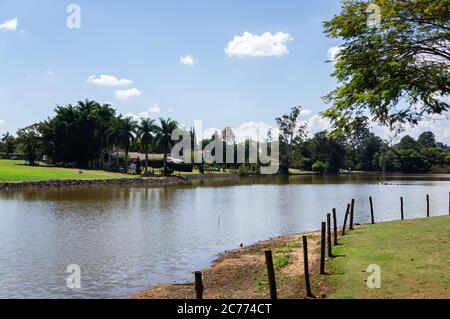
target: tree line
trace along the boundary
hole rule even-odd
[[[116,110],[109,104],[102,104],[91,100],[79,101],[76,105],[56,106],[55,115],[43,121],[18,130],[15,138],[8,133],[3,135],[0,145],[0,153],[9,158],[11,154],[21,155],[27,159],[30,165],[34,165],[45,154],[48,158],[50,163],[54,164],[61,163],[72,163],[81,168],[104,167],[105,154],[109,154],[113,147],[123,148],[125,155],[125,163],[128,163],[128,155],[130,151],[144,151],[147,157],[150,151],[167,154],[170,148],[170,138],[173,130],[177,128],[178,123],[171,118],[165,119],[161,118],[157,121],[153,119],[141,119],[140,122],[130,117],[125,117],[120,114],[116,114]],[[167,156],[164,156],[164,168],[167,164]]]
[[[145,153],[144,167],[148,172],[148,153],[163,154],[162,166],[164,172],[168,172],[168,156],[176,141],[172,141],[172,132],[179,127],[178,122],[170,118],[156,120],[143,117],[140,121],[117,113],[111,105],[86,100],[79,102],[75,105],[57,106],[53,117],[18,130],[15,137],[5,132],[0,141],[0,156],[4,158],[18,156],[27,160],[30,165],[35,165],[45,154],[50,164],[73,163],[78,168],[104,168],[105,154],[110,154],[113,148],[121,148],[125,156],[124,163],[129,163],[129,152]],[[307,125],[300,121],[301,107],[294,107],[289,113],[275,119],[278,127],[278,136],[273,136],[274,132],[269,131],[266,141],[275,140],[279,141],[280,157],[280,173],[288,174],[290,168],[321,173],[337,173],[343,170],[385,172],[423,172],[450,173],[450,151],[448,146],[436,140],[435,135],[431,132],[423,132],[417,140],[408,135],[404,136],[398,143],[392,145],[373,133],[367,125],[360,126],[350,134],[342,135],[334,135],[325,130],[307,138]],[[232,151],[237,158],[237,146],[233,132],[227,128],[220,135],[217,131],[212,138],[196,141],[194,129],[190,130],[192,145],[200,143],[201,149],[216,138],[224,144],[224,163],[227,151]],[[238,165],[236,160],[233,164],[213,163],[212,166],[218,169],[236,169],[243,173],[258,173],[260,165],[256,163],[242,163]],[[249,154],[250,144],[256,141],[246,140],[244,153]],[[200,171],[204,170],[204,163],[199,163]],[[227,130],[228,141],[223,135]],[[122,164],[127,170],[129,165]]]
[[[368,124],[360,125],[353,129],[351,133],[335,135],[325,130],[314,134],[311,138],[306,138],[306,125],[299,124],[299,118],[301,111],[301,107],[296,107],[289,113],[277,119],[281,131],[280,135],[282,160],[282,169],[295,168],[322,173],[336,173],[342,170],[384,172],[399,172],[410,173],[415,172],[424,173],[428,172],[439,173],[450,173],[450,148],[442,142],[437,141],[433,132],[428,131],[421,133],[417,140],[408,135],[403,136],[398,142],[392,145],[371,131]]]

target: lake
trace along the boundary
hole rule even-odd
[[[355,223],[366,223],[370,222],[368,197],[373,195],[376,221],[397,220],[400,216],[400,195],[405,199],[405,218],[426,217],[426,193],[431,197],[431,215],[448,215],[450,183],[450,175],[344,175],[340,176],[317,176],[267,177],[193,181],[185,185],[150,188],[128,187],[51,190],[31,190],[16,192],[0,192],[0,298],[126,298],[132,293],[144,290],[154,284],[193,280],[192,272],[209,266],[217,254],[226,250],[238,248],[240,243],[247,245],[281,235],[317,230],[333,207],[337,208],[338,220],[341,225],[347,203],[355,199]],[[81,267],[81,289],[68,289],[66,267],[75,263]]]

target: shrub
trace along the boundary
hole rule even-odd
[[[320,161],[316,161],[312,166],[312,171],[316,173],[322,174],[325,173],[326,167],[326,165],[322,162]]]

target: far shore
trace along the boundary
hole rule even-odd
[[[6,182],[0,183],[0,191],[9,191],[33,189],[46,189],[69,188],[80,187],[99,186],[103,187],[114,186],[161,186],[179,184],[186,182],[182,179],[177,177],[140,177],[138,178],[126,178],[104,179],[88,179],[84,180],[80,179],[67,179],[57,180],[35,181]]]

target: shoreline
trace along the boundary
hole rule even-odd
[[[308,246],[309,266],[313,289],[317,298],[324,298],[333,292],[334,288],[319,275],[320,261],[320,232],[314,232],[304,233],[277,237],[259,242],[248,246],[220,253],[210,266],[203,269],[204,299],[269,299],[269,289],[266,277],[264,250],[272,249],[276,274],[279,299],[298,299],[307,298],[305,290],[304,275],[303,250],[301,243],[302,235],[308,236]],[[130,295],[129,299],[195,299],[194,282],[185,282],[184,283],[156,284],[143,291]]]
[[[55,189],[100,186],[104,187],[115,186],[163,186],[181,184],[185,183],[186,181],[177,177],[150,177],[146,178],[142,177],[143,178],[126,178],[104,179],[78,180],[68,179],[57,180],[37,181],[13,182],[0,182],[0,191],[17,191],[24,190],[47,189]]]
[[[338,228],[339,245],[333,245],[333,258],[326,257],[326,275],[320,275],[320,232],[313,232],[282,236],[259,242],[250,246],[220,253],[212,264],[202,270],[204,291],[204,299],[270,299],[264,253],[268,249],[272,250],[278,296],[279,299],[308,299],[305,287],[302,236],[308,236],[308,259],[312,291],[315,298],[394,298],[407,299],[426,298],[450,298],[448,287],[442,281],[448,256],[441,252],[447,247],[449,237],[447,220],[450,216],[445,214],[432,217],[390,221],[363,225],[356,224],[353,231],[348,230],[345,236],[341,236],[341,228]],[[159,284],[150,287],[146,290],[130,295],[129,299],[196,299],[194,282]],[[375,258],[380,267],[386,269],[385,292],[378,289],[369,289],[366,284],[369,271],[365,269]],[[401,269],[410,274],[409,281],[402,279],[403,273]],[[404,282],[407,286],[407,290],[399,289],[398,285]],[[434,269],[434,275],[429,274],[430,269]],[[402,245],[407,241],[410,245]]]

